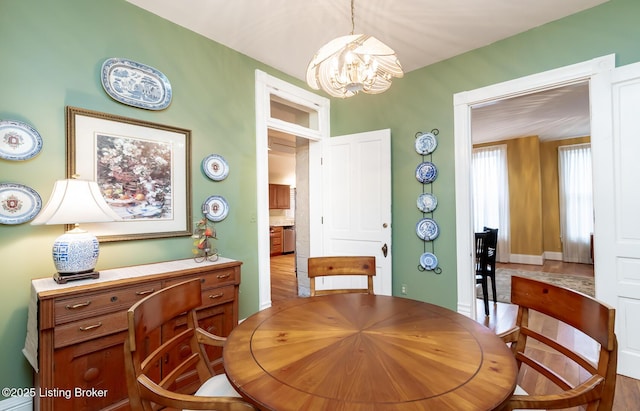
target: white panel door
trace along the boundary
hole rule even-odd
[[[374,293],[381,295],[392,295],[391,266],[391,174],[390,129],[349,135],[334,137],[324,140],[322,169],[323,183],[323,255],[372,255],[376,257],[377,272],[374,281]],[[340,287],[339,288],[366,287],[366,279],[346,277],[344,278],[327,278],[317,282],[317,289]]]
[[[594,260],[596,276],[596,297],[616,307],[616,332],[619,342],[618,373],[640,379],[640,186],[639,182],[640,170],[640,63],[617,68],[594,77],[592,84],[592,123],[593,133],[601,133],[605,138],[592,140],[594,192],[598,194],[594,199],[595,220],[594,237]]]

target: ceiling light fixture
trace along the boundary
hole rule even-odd
[[[351,35],[343,36],[332,40],[319,49],[309,64],[306,75],[306,79],[309,86],[317,90],[322,89],[331,96],[344,98],[353,96],[359,92],[370,94],[377,94],[386,91],[391,85],[392,77],[403,78],[403,71],[394,50],[372,36],[361,34],[354,34],[354,0],[351,0],[351,16],[352,28]]]

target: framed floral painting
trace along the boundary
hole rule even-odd
[[[96,181],[107,204],[121,217],[121,221],[105,223],[83,224],[84,228],[96,235],[101,242],[183,236],[191,236],[190,149],[191,131],[179,128],[68,106],[66,110],[67,166],[67,177],[77,176],[77,178]]]

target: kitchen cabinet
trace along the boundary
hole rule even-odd
[[[270,255],[272,256],[279,255],[283,253],[283,227],[279,226],[270,226]]]
[[[26,358],[37,358],[37,371],[35,377],[36,393],[51,393],[34,398],[34,410],[128,410],[129,406],[124,369],[123,343],[127,333],[126,311],[136,301],[159,289],[194,278],[200,278],[202,285],[202,306],[196,311],[202,328],[218,335],[227,336],[238,322],[238,294],[241,262],[220,257],[216,262],[196,263],[191,259],[101,271],[99,280],[84,280],[58,285],[51,278],[32,280],[32,298],[25,350]],[[149,338],[147,348],[151,349],[181,330],[187,320],[180,318]],[[191,394],[197,386],[196,376],[192,372],[179,381],[178,390]],[[208,347],[208,355],[215,370],[222,371],[222,352],[220,347]],[[190,354],[190,347],[184,345],[168,355],[167,362]],[[94,395],[75,395],[80,390],[92,390]],[[157,373],[162,374],[162,365],[158,364]],[[68,397],[60,393],[71,393]],[[29,354],[30,347],[35,353]]]
[[[269,209],[290,209],[290,185],[273,184],[269,184]]]

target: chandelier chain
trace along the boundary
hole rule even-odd
[[[351,20],[352,26],[351,35],[353,35],[355,31],[355,26],[354,7],[354,0],[351,0]]]

